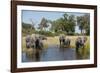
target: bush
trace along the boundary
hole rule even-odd
[[[42,35],[49,36],[54,36],[54,34],[52,32],[48,31],[40,31],[37,33]]]
[[[22,36],[26,36],[27,34],[31,34],[30,35],[36,32],[34,31],[36,30],[28,29],[24,29],[23,27],[22,32]]]

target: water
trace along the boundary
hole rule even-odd
[[[22,55],[22,62],[32,62],[45,61],[55,61],[68,60],[75,60],[82,59],[82,56],[79,54],[77,54],[74,48],[59,48],[59,46],[55,45],[57,46],[54,45],[49,46],[48,48],[40,50],[33,50],[36,52],[32,52],[31,50],[31,54],[29,53],[23,52]]]

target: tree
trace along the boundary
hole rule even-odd
[[[35,27],[35,25],[32,19],[30,19],[30,20],[32,24],[30,25],[32,25],[31,29],[35,29],[34,25]]]
[[[40,24],[39,25],[39,29],[42,30],[47,27],[48,27],[48,23],[47,25],[48,21],[43,17],[41,20]]]
[[[71,34],[75,32],[75,16],[73,15],[69,15],[65,13],[63,16],[64,16],[64,21],[65,27],[64,25],[65,28],[65,32],[66,30],[67,34]]]
[[[32,24],[22,22],[22,28],[27,29],[32,29],[30,28],[34,29],[34,26],[30,25]]]
[[[64,31],[64,22],[63,18],[59,18],[59,19],[53,21],[49,20],[49,22],[51,25],[51,31],[57,32],[62,31]]]
[[[66,34],[70,34],[74,33],[75,29],[75,19],[74,15],[69,15],[66,13],[64,13],[62,17],[57,19],[53,21],[50,21],[50,22],[52,25],[51,29],[56,32],[63,31],[61,32],[66,32]]]
[[[35,31],[35,29],[32,25],[28,23],[22,22],[22,32],[24,36],[28,33],[31,34]]]
[[[86,15],[80,16],[77,17],[77,21],[80,31],[81,29],[81,34],[88,34],[89,36],[90,30],[90,24],[89,26],[90,22],[90,18],[89,14],[84,14]],[[85,33],[83,31],[84,29]]]
[[[91,34],[90,33],[90,15],[89,14],[85,14],[84,16],[85,24],[85,30],[87,35]]]

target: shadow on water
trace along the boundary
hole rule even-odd
[[[40,49],[36,50],[35,57],[35,61],[40,61],[40,57],[42,50],[38,50]]]
[[[22,55],[22,62],[32,62],[45,61],[54,61],[67,60],[82,60],[83,59],[83,55],[78,52],[75,52],[77,51],[73,48],[62,48],[57,46],[51,45],[53,46],[50,46],[46,49],[40,49],[42,50],[39,49],[35,50],[37,49],[33,49],[26,51],[28,52],[23,52]]]
[[[35,50],[37,49],[28,49],[27,52],[22,52],[22,62],[27,62],[40,61],[40,56],[42,52],[43,51],[39,49]]]
[[[78,60],[83,59],[83,56],[78,52],[76,52],[76,59]]]

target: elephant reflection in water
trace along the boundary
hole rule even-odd
[[[40,61],[40,57],[42,52],[41,50],[31,49],[27,49],[26,54],[26,59],[29,61]]]

